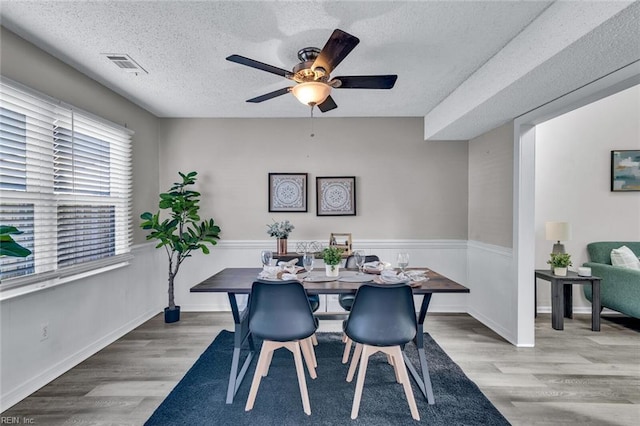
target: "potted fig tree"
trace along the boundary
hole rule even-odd
[[[168,192],[159,194],[159,211],[154,214],[150,212],[145,212],[140,216],[142,220],[141,229],[152,231],[147,235],[146,240],[158,240],[157,248],[164,248],[168,257],[168,306],[164,309],[165,323],[180,321],[180,306],[175,305],[174,292],[174,282],[182,264],[195,251],[202,251],[205,255],[210,253],[207,244],[216,245],[219,238],[220,227],[215,224],[214,219],[201,220],[198,213],[201,194],[188,188],[196,182],[197,172],[193,171],[186,174],[178,172],[183,181],[174,183]],[[169,217],[164,219],[160,218],[162,210],[167,210]]]

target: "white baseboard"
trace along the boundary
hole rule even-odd
[[[91,344],[53,365],[42,373],[30,378],[21,385],[4,393],[0,397],[1,403],[0,412],[3,412],[74,367],[107,346],[159,313],[157,310],[150,310],[125,324],[121,327],[106,335]]]

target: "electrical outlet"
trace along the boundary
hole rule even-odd
[[[41,341],[48,339],[49,335],[49,324],[47,323],[41,325],[40,340]]]

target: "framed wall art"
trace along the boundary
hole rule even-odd
[[[316,202],[317,216],[333,216],[356,215],[356,185],[355,176],[349,177],[316,177]]]
[[[269,212],[307,212],[307,173],[269,173]]]
[[[640,150],[613,150],[611,153],[611,191],[615,192],[634,191],[640,191]]]

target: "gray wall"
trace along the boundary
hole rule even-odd
[[[469,295],[468,312],[511,342],[517,342],[517,309],[514,300],[515,288],[512,274],[513,250],[513,151],[513,123],[507,123],[469,141],[468,218],[469,229],[467,257],[467,285],[471,291]]]
[[[425,142],[422,137],[422,118],[348,118],[342,119],[314,118],[314,137],[310,137],[310,119],[162,119],[159,132],[160,148],[161,187],[166,188],[176,180],[178,171],[198,170],[201,180],[199,188],[203,194],[202,217],[213,216],[222,228],[222,237],[227,240],[266,239],[266,223],[288,219],[296,226],[291,239],[328,241],[330,232],[351,232],[354,239],[467,239],[467,142]],[[357,216],[316,217],[315,180],[316,176],[356,176]],[[268,176],[269,172],[309,172],[308,213],[268,213]]]
[[[469,212],[468,218],[469,240],[510,248],[512,247],[513,231],[513,123],[511,122],[472,139],[469,143]]]

